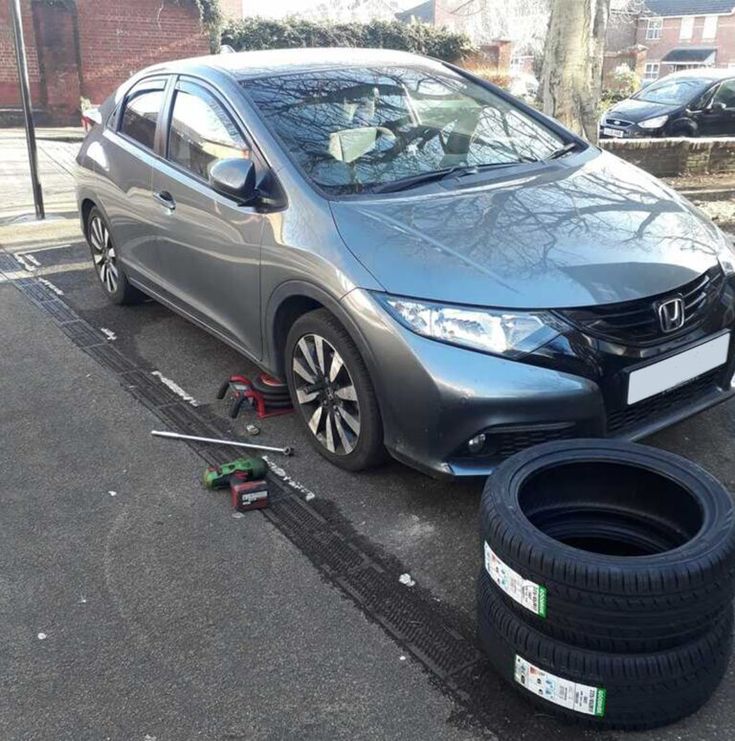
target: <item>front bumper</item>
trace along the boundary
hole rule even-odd
[[[664,132],[664,126],[657,129],[645,129],[641,128],[635,124],[632,124],[624,128],[611,126],[599,127],[598,135],[600,139],[629,139],[652,138],[657,138],[662,136]],[[616,134],[606,133],[604,130],[619,132]]]
[[[729,363],[686,384],[628,407],[619,398],[621,367],[596,381],[558,368],[505,359],[437,342],[414,334],[391,319],[367,292],[355,289],[342,300],[345,308],[356,322],[381,409],[386,447],[394,457],[431,475],[465,476],[488,475],[503,458],[532,445],[550,440],[584,436],[639,439],[732,397],[735,392],[731,387],[735,342],[731,343]],[[466,447],[469,439],[485,432],[487,446],[472,456]],[[624,368],[637,364],[641,360],[631,360]]]

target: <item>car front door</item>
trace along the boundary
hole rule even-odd
[[[700,134],[707,136],[729,135],[735,136],[735,79],[722,81],[714,92],[707,106],[702,112],[699,124]]]
[[[159,285],[167,299],[184,312],[235,343],[256,359],[261,357],[262,345],[260,322],[260,249],[265,217],[254,207],[241,205],[231,198],[215,192],[208,183],[209,171],[218,160],[236,157],[252,158],[258,168],[259,162],[235,117],[215,90],[205,84],[181,77],[174,85],[167,108],[168,125],[162,152],[164,156],[154,168],[152,195],[157,204],[157,252]]]
[[[95,157],[95,164],[98,174],[97,199],[109,222],[113,240],[128,275],[147,287],[157,272],[155,231],[152,225],[157,217],[157,210],[152,199],[152,183],[153,165],[157,159],[154,153],[159,132],[159,121],[164,105],[167,76],[157,76],[139,81],[128,92],[106,126],[103,143]]]

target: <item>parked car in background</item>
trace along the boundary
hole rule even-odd
[[[648,85],[631,97],[616,104],[604,113],[600,121],[600,138],[726,136],[735,136],[735,69],[702,68],[672,73]]]
[[[730,334],[735,322],[735,268],[731,249],[723,234],[675,192],[640,170],[591,145],[503,91],[451,65],[400,52],[350,49],[296,49],[221,55],[154,66],[136,75],[101,107],[102,121],[85,139],[78,158],[77,191],[81,219],[102,288],[111,300],[122,305],[150,295],[233,346],[270,374],[287,380],[297,417],[316,449],[333,464],[355,471],[378,463],[386,449],[395,457],[431,474],[486,475],[503,457],[540,441],[583,436],[641,437],[732,396],[733,357]]]

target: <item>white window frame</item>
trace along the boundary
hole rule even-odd
[[[646,62],[645,66],[643,79],[647,81],[654,81],[658,79],[660,74],[660,62]]]
[[[716,39],[718,30],[718,15],[705,15],[702,30],[702,41],[711,41]]]
[[[663,24],[663,17],[653,17],[651,18],[647,18],[646,35],[646,40],[660,40],[662,36]]]
[[[693,36],[695,16],[691,15],[686,16],[682,16],[679,35],[679,41],[692,41]]]

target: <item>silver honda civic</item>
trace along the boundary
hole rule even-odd
[[[459,476],[489,473],[502,458],[537,442],[576,436],[639,438],[731,397],[733,369],[732,327],[735,323],[735,257],[724,235],[680,196],[646,173],[583,141],[552,120],[499,89],[452,65],[405,53],[381,50],[300,49],[214,56],[149,67],[126,82],[101,108],[102,122],[89,133],[78,156],[78,201],[83,227],[103,290],[114,303],[127,304],[149,295],[216,335],[269,373],[287,380],[296,414],[317,450],[335,465],[355,471],[377,464],[386,453],[426,472]]]

